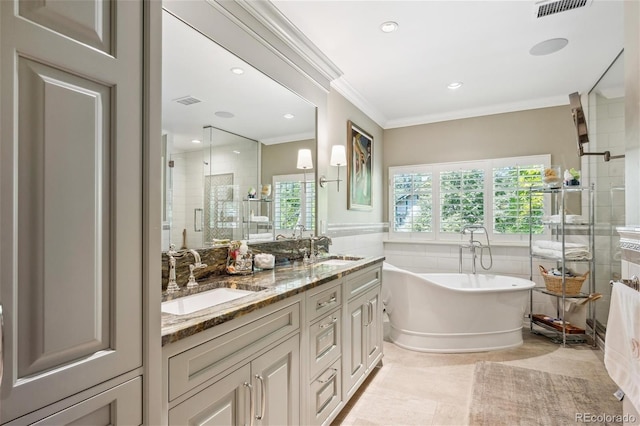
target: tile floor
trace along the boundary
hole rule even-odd
[[[332,425],[465,425],[471,393],[475,363],[479,361],[498,362],[558,374],[573,376],[603,382],[611,382],[603,364],[603,352],[585,344],[573,344],[566,347],[553,343],[545,337],[531,334],[528,329],[523,329],[524,345],[514,349],[479,353],[459,354],[439,354],[415,352],[402,349],[385,340],[382,366],[372,373],[359,392],[353,397],[334,421]]]

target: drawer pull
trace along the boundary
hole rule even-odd
[[[266,405],[266,393],[265,382],[262,376],[256,373],[255,378],[259,380],[261,385],[261,409],[260,414],[255,416],[255,419],[260,420],[262,420],[264,416]]]
[[[244,382],[244,387],[248,389],[249,391],[249,395],[250,415],[250,419],[249,426],[253,426],[254,423],[255,411],[253,400],[253,387],[250,383],[246,382]]]
[[[318,309],[323,308],[331,304],[336,302],[337,300],[336,296],[334,295],[328,300],[323,302],[319,302],[317,303],[317,307]]]
[[[334,316],[330,322],[325,324],[321,324],[320,327],[321,329],[325,329],[331,326],[338,321],[338,318]]]
[[[323,379],[319,379],[317,380],[318,382],[323,384],[328,382],[332,380],[332,379],[336,377],[338,370],[334,368],[330,369],[333,370],[331,375],[326,379],[322,380]]]

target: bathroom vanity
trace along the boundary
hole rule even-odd
[[[222,424],[282,425],[289,424],[329,424],[336,416],[382,358],[382,307],[380,301],[383,257],[355,258],[333,257],[306,266],[300,261],[244,276],[221,276],[201,285],[202,296],[214,289],[243,290],[236,299],[192,312],[183,303],[184,313],[176,314],[162,313],[163,422],[170,425],[215,423]]]

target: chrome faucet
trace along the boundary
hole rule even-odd
[[[186,287],[187,289],[191,289],[197,287],[197,283],[194,274],[194,270],[206,268],[207,264],[201,263],[201,258],[198,252],[193,249],[188,250],[194,257],[194,264],[190,264],[189,267],[190,273]]]
[[[315,264],[318,260],[318,252],[315,245],[322,241],[326,241],[328,245],[332,244],[331,238],[323,235],[324,236],[312,236],[309,238],[310,242],[309,250],[309,254],[308,259],[305,252],[305,264]]]
[[[175,249],[175,245],[171,244],[167,252],[169,267],[169,279],[168,286],[166,292],[169,294],[179,290],[179,286],[177,285],[176,278],[176,274],[175,270],[176,262],[175,258],[180,257]]]
[[[476,274],[476,260],[478,256],[477,251],[480,250],[480,265],[485,270],[492,268],[492,256],[488,233],[485,227],[481,225],[465,225],[461,231],[462,236],[469,233],[470,237],[468,244],[461,244],[459,247],[459,272],[462,273],[462,255],[463,249],[469,249],[472,256],[472,273]],[[484,233],[486,237],[486,244],[484,244],[478,240],[474,239],[474,233]],[[483,262],[484,249],[488,250],[490,262],[486,268]]]

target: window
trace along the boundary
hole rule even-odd
[[[544,230],[542,226],[543,206],[543,194],[537,194],[531,197],[531,207],[529,201],[528,188],[532,186],[541,186],[544,167],[543,163],[524,165],[493,167],[493,232],[497,234],[523,234],[529,232],[530,216],[531,212],[534,233],[540,233]]]
[[[305,180],[303,174],[297,174],[293,175],[278,175],[273,177],[274,225],[277,233],[283,230],[293,230],[296,225],[300,224],[304,225],[306,230],[314,230],[315,226],[315,186],[313,180]]]
[[[530,211],[533,222],[533,233],[543,233],[542,219],[544,206],[542,194],[533,197],[529,203],[529,187],[542,185],[543,170],[550,162],[550,155],[533,156],[466,162],[393,167],[389,168],[390,184],[390,216],[392,227],[390,234],[400,238],[445,239],[459,238],[459,232],[465,224],[483,224],[493,239],[518,240],[529,233]]]
[[[452,232],[459,233],[462,228],[465,224],[476,224],[484,222],[484,170],[475,168],[471,169],[451,171],[445,170],[440,172],[439,176],[440,182],[440,232]]]
[[[394,230],[397,232],[431,232],[433,224],[432,221],[432,175],[429,171],[412,173],[408,171],[393,176],[394,203]]]

